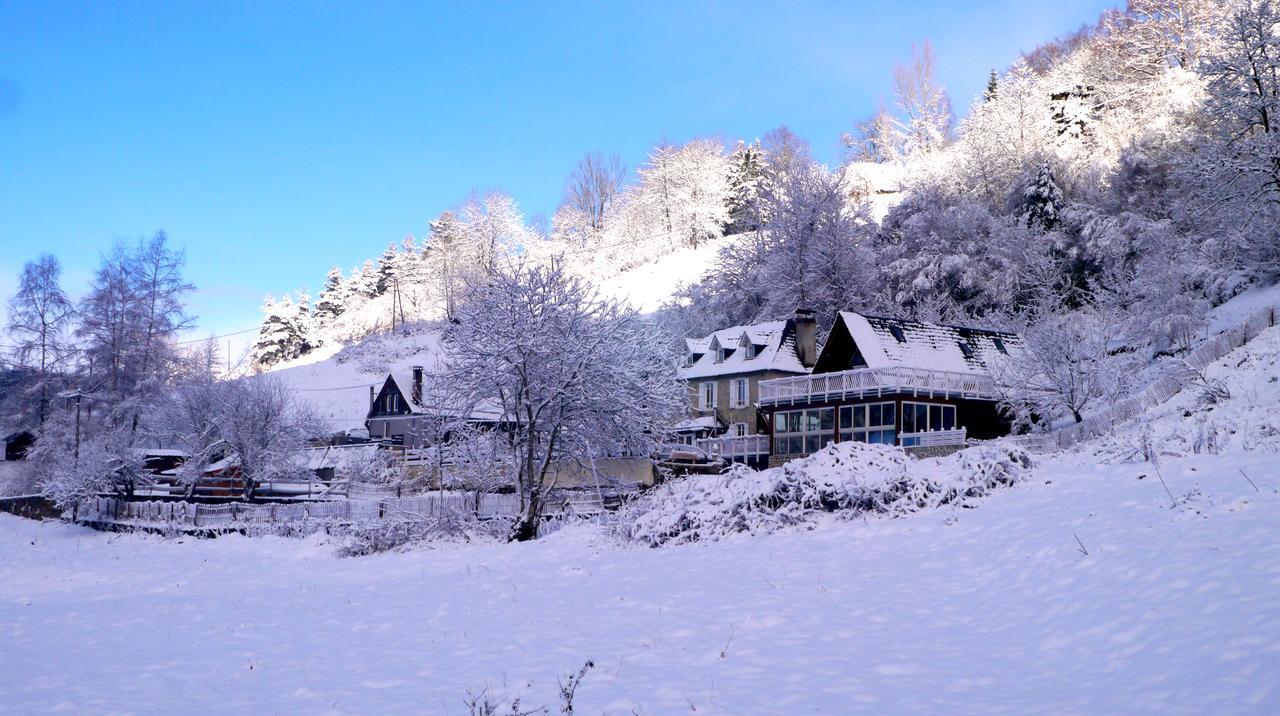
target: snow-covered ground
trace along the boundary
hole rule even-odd
[[[571,527],[531,544],[451,543],[358,559],[338,559],[324,540],[232,537],[204,540],[99,533],[64,524],[0,517],[0,712],[465,713],[464,695],[489,687],[498,699],[523,696],[523,706],[556,705],[557,679],[594,661],[578,692],[578,714],[741,714],[887,712],[1270,713],[1280,712],[1280,428],[1280,329],[1272,329],[1206,371],[1231,393],[1207,402],[1194,387],[1150,415],[1146,426],[1129,426],[1074,453],[1042,457],[1028,479],[980,499],[901,517],[842,520],[824,515],[805,528],[652,549],[618,543],[598,527]],[[1219,454],[1202,453],[1188,436],[1207,422],[1220,431]],[[1144,434],[1159,455],[1158,468],[1134,453]]]
[[[113,535],[0,515],[0,674],[4,674],[2,710],[17,712],[392,712],[465,713],[461,697],[489,685],[499,694],[526,693],[525,705],[555,702],[556,679],[591,659],[597,664],[579,690],[579,713],[848,713],[854,711],[977,712],[1275,712],[1280,706],[1280,478],[1273,453],[1191,456],[1166,462],[1162,474],[1174,496],[1194,495],[1175,509],[1148,463],[1093,467],[1066,458],[1047,462],[1035,482],[1000,492],[976,509],[943,510],[906,518],[824,524],[812,531],[657,549],[615,547],[588,528],[571,528],[531,545],[461,545],[351,560],[335,559],[330,545],[274,538],[165,541],[155,537]]]

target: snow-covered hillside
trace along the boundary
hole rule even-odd
[[[982,498],[900,518],[818,519],[801,529],[653,549],[619,543],[597,526],[570,527],[532,544],[440,544],[414,551],[342,561],[322,539],[226,538],[199,540],[97,533],[76,527],[0,516],[0,612],[6,627],[0,658],[7,710],[32,711],[391,712],[466,713],[463,696],[487,688],[499,699],[522,696],[525,707],[556,703],[557,679],[594,661],[576,696],[578,713],[1125,712],[1274,713],[1280,706],[1280,557],[1280,470],[1273,407],[1280,402],[1280,328],[1274,328],[1213,366],[1206,375],[1225,382],[1232,395],[1210,402],[1194,386],[1139,424],[1069,454],[1038,457],[1028,479]],[[1212,453],[1184,439],[1200,420],[1211,420],[1228,435]],[[1148,431],[1158,437],[1157,464],[1129,451]],[[67,653],[78,654],[77,669],[64,668]]]
[[[430,374],[438,367],[440,352],[438,327],[429,324],[415,324],[394,333],[376,334],[347,347],[322,353],[312,353],[282,365],[269,373],[294,391],[334,433],[363,427],[369,405],[370,385],[379,390],[389,373],[406,373],[414,366],[422,366]]]

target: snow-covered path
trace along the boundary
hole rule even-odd
[[[488,685],[499,695],[526,694],[525,705],[555,704],[556,679],[592,658],[596,664],[579,689],[578,713],[732,713],[737,714],[887,712],[1275,712],[1280,709],[1280,470],[1271,453],[1170,459],[1161,470],[1175,496],[1201,490],[1176,510],[1148,464],[1078,467],[1082,459],[1060,458],[1046,465],[1036,482],[1000,492],[976,509],[947,510],[896,520],[825,524],[817,530],[656,550],[610,546],[588,529],[568,529],[536,544],[456,546],[349,560],[332,558],[332,545],[272,538],[166,541],[152,537],[106,534],[0,516],[0,712],[467,713],[461,698]],[[1256,493],[1236,468],[1241,467],[1262,490]]]

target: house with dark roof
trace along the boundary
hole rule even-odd
[[[678,375],[688,384],[690,401],[689,417],[676,427],[681,443],[699,446],[713,454],[744,462],[764,461],[769,450],[765,424],[757,408],[760,383],[766,380],[807,374],[816,360],[816,323],[812,311],[800,310],[790,319],[721,329],[705,337],[686,339],[686,355]]]
[[[397,371],[389,374],[379,390],[371,386],[369,407],[365,422],[371,440],[414,448],[426,447],[445,437],[437,434],[443,418],[449,417],[449,413],[441,404],[446,401],[432,398],[424,387],[424,367],[413,366],[407,371]],[[500,411],[495,408],[490,410],[479,408],[466,418],[467,422],[477,425],[494,426],[500,422]]]
[[[769,379],[760,382],[758,402],[770,440],[770,465],[816,452],[831,442],[856,441],[898,445],[918,454],[936,454],[956,449],[970,438],[988,439],[1009,433],[1009,422],[997,407],[998,395],[992,369],[1023,346],[1019,337],[1012,333],[845,312],[840,312],[810,374]]]

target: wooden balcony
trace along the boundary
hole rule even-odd
[[[759,403],[762,407],[803,404],[853,398],[874,397],[899,394],[920,397],[980,400],[997,400],[995,383],[989,376],[949,371],[897,367],[893,368],[867,368],[820,374],[798,376],[761,381],[759,387]]]

